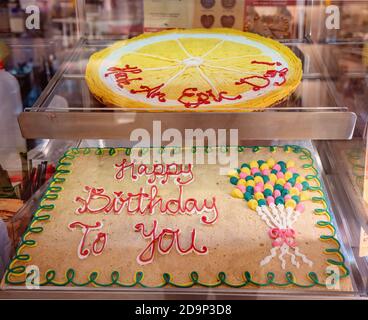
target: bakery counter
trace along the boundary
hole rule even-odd
[[[331,290],[318,286],[303,288],[295,286],[281,287],[277,285],[269,287],[257,287],[252,285],[241,288],[230,288],[224,286],[208,288],[196,285],[188,288],[180,288],[172,286],[166,286],[162,288],[148,288],[138,285],[133,288],[110,286],[105,288],[89,286],[44,286],[36,290],[30,290],[23,286],[7,284],[3,278],[0,294],[0,298],[42,298],[61,298],[119,299],[123,298],[128,299],[201,299],[205,298],[216,299],[224,298],[247,299],[269,299],[273,298],[286,299],[326,299],[330,298],[339,299],[364,299],[367,295],[367,279],[368,271],[366,259],[359,257],[359,245],[354,237],[361,226],[352,218],[347,210],[348,196],[336,189],[336,182],[332,173],[335,170],[327,165],[319,145],[308,141],[274,141],[267,143],[260,150],[249,147],[252,141],[248,141],[249,145],[240,150],[253,150],[260,157],[269,155],[265,150],[274,150],[271,145],[295,146],[291,148],[285,147],[276,153],[285,154],[289,159],[293,158],[293,151],[306,150],[311,150],[310,158],[301,157],[302,161],[313,159],[314,167],[319,171],[318,180],[325,198],[325,203],[328,207],[329,219],[324,222],[318,221],[319,226],[323,229],[330,223],[334,226],[335,235],[339,242],[339,248],[344,258],[343,263],[349,270],[348,278],[344,278],[339,289]],[[62,155],[64,151],[71,150],[71,155],[79,151],[82,155],[90,153],[112,155],[116,152],[125,152],[130,149],[117,149],[122,144],[118,140],[84,140],[64,143],[60,141],[51,140],[36,152],[37,157],[54,159]],[[16,217],[34,213],[41,200],[44,189],[36,194],[22,209]],[[233,206],[243,208],[239,199],[234,199]],[[307,255],[316,257],[316,252],[309,250]],[[301,162],[301,168],[310,169],[309,165],[304,166]],[[328,261],[335,261],[331,250],[331,256]],[[33,230],[37,231],[37,225],[32,225]],[[307,175],[308,179],[318,179]],[[318,216],[318,220],[323,220],[322,216]],[[316,211],[321,215],[323,211]],[[311,242],[312,247],[317,244]],[[303,278],[301,272],[299,279]],[[354,153],[354,159],[358,156]],[[113,158],[118,159],[119,155]],[[65,174],[65,171],[59,173]]]
[[[187,129],[239,129],[239,139],[257,139],[261,137],[266,140],[279,139],[283,140],[298,139],[348,139],[352,137],[356,121],[356,115],[336,97],[335,83],[325,76],[323,61],[313,48],[314,45],[305,43],[286,43],[301,60],[303,64],[303,79],[297,90],[282,102],[265,109],[248,109],[254,112],[243,112],[239,109],[228,107],[224,109],[219,108],[214,112],[200,112],[200,109],[191,109],[187,112],[166,112],[158,107],[153,107],[148,110],[123,107],[119,108],[103,105],[92,96],[85,81],[85,73],[86,65],[91,54],[110,45],[112,41],[91,41],[82,39],[49,84],[46,89],[33,107],[28,109],[20,115],[19,120],[23,136],[27,138],[80,139],[128,139],[131,132],[137,128],[142,128],[152,133],[152,121],[161,121],[163,130],[170,128],[175,128],[183,132]],[[299,130],[290,130],[291,124]]]

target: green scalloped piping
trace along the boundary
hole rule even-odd
[[[68,269],[65,274],[65,282],[59,282],[55,281],[56,275],[56,270],[48,270],[45,274],[45,281],[39,284],[42,286],[48,285],[61,286],[73,285],[78,287],[82,287],[92,285],[99,287],[109,287],[113,285],[126,288],[131,287],[140,286],[144,288],[162,288],[168,285],[179,288],[190,288],[194,286],[200,286],[210,288],[214,288],[223,285],[233,288],[240,288],[252,285],[260,287],[264,287],[272,285],[280,287],[284,287],[292,285],[302,288],[311,288],[317,285],[325,287],[326,283],[321,283],[315,272],[309,272],[308,277],[311,283],[309,284],[301,284],[297,282],[292,272],[286,272],[285,277],[286,281],[282,283],[275,281],[275,274],[271,272],[266,273],[267,281],[263,283],[257,282],[253,280],[251,274],[247,271],[243,273],[244,282],[237,284],[226,281],[226,272],[219,272],[217,276],[217,282],[211,284],[201,282],[198,273],[194,271],[190,273],[189,278],[190,281],[186,284],[181,284],[175,283],[169,273],[163,273],[162,278],[163,282],[161,284],[154,286],[145,285],[143,281],[144,276],[143,272],[136,272],[134,281],[131,283],[123,283],[119,281],[120,277],[120,273],[116,271],[111,272],[111,281],[107,283],[98,282],[99,272],[94,272],[90,273],[86,282],[80,283],[74,281],[75,277],[75,269]],[[24,247],[32,247],[36,245],[36,241],[31,239],[27,239],[28,235],[39,233],[43,231],[43,227],[35,227],[34,224],[40,221],[46,221],[50,219],[49,212],[53,210],[55,206],[54,204],[45,204],[44,201],[56,200],[63,187],[56,184],[62,184],[66,178],[58,176],[70,174],[68,167],[72,164],[66,160],[73,160],[83,149],[83,154],[89,154],[93,149],[97,155],[103,155],[107,149],[110,156],[116,155],[119,151],[124,151],[126,155],[131,155],[131,148],[93,148],[80,149],[74,148],[67,151],[59,161],[54,175],[45,194],[41,200],[39,205],[29,226],[23,235],[14,257],[7,269],[5,276],[5,284],[20,285],[25,284],[26,280],[18,281],[11,280],[11,276],[20,276],[24,274],[26,267],[22,265],[14,265],[19,261],[21,262],[30,261],[30,255],[21,253]],[[318,177],[318,172],[314,166],[314,162],[310,151],[299,146],[289,145],[284,146],[258,147],[238,146],[238,152],[242,152],[247,149],[252,149],[253,152],[258,152],[262,148],[268,148],[270,152],[275,152],[277,148],[281,148],[286,152],[301,153],[300,160],[309,161],[309,163],[302,166],[306,169],[310,169],[315,173],[306,176],[306,180],[315,180],[318,186],[310,189],[321,193],[321,197],[313,197],[312,201],[316,203],[321,203],[323,208],[318,208],[314,210],[314,214],[327,216],[328,221],[317,221],[316,226],[322,228],[328,228],[333,234],[325,234],[320,236],[321,241],[332,241],[337,247],[325,249],[325,253],[337,256],[340,260],[327,259],[328,263],[339,267],[344,273],[338,277],[341,279],[347,277],[351,274],[345,264],[345,259],[341,251],[341,244],[336,238],[336,232],[335,228],[331,223],[331,215],[328,209],[328,205],[321,186],[321,182]],[[223,146],[225,151],[229,150],[230,146]],[[193,147],[192,152],[196,152],[197,148]],[[213,150],[208,148],[206,152],[210,152]]]

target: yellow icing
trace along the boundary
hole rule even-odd
[[[290,199],[286,201],[285,206],[287,208],[289,207],[294,209],[296,206],[296,202],[292,199]]]
[[[284,186],[286,182],[285,179],[281,178],[279,178],[278,180],[277,178],[276,184],[281,184],[279,185]]]
[[[274,168],[273,167],[276,163],[274,159],[272,158],[271,158],[267,160],[267,163],[270,169]]]
[[[244,166],[241,170],[241,172],[246,173],[244,174],[250,175],[250,171],[249,168],[245,167]]]
[[[237,185],[241,185],[246,186],[247,184],[247,182],[243,179],[239,179],[237,183]]]
[[[255,181],[253,180],[248,180],[246,184],[247,187],[250,186],[254,187],[255,185]]]
[[[255,178],[254,176],[254,181],[256,184],[259,183],[263,183],[263,178],[260,176],[256,176]]]
[[[124,41],[120,41],[109,47],[92,55],[89,60],[86,71],[86,81],[92,93],[104,104],[127,108],[146,109],[152,112],[161,110],[174,111],[189,111],[193,112],[214,111],[225,107],[227,111],[246,111],[250,108],[265,108],[285,98],[293,92],[301,81],[302,73],[302,63],[289,48],[274,40],[262,37],[258,35],[230,29],[193,29],[189,30],[177,30],[161,31],[159,35],[182,34],[219,34],[218,40],[204,37],[199,39],[192,38],[180,39],[181,46],[177,41],[169,40],[154,42],[158,33],[146,34]],[[245,37],[250,40],[260,43],[281,55],[288,65],[287,83],[279,87],[275,86],[268,92],[258,97],[233,103],[224,99],[220,105],[208,104],[201,105],[197,108],[187,108],[183,105],[162,104],[157,98],[139,100],[133,95],[126,95],[127,91],[133,89],[137,90],[143,84],[152,88],[170,82],[163,91],[166,95],[167,100],[177,101],[184,89],[195,87],[204,92],[210,88],[207,79],[211,81],[218,92],[225,91],[231,96],[243,94],[253,89],[250,85],[235,85],[234,83],[244,76],[244,72],[262,74],[270,67],[258,64],[251,64],[252,59],[271,62],[271,58],[260,53],[259,49],[249,45],[221,39],[220,35]],[[138,50],[124,55],[117,61],[119,68],[127,65],[140,67],[143,72],[138,75],[145,81],[134,81],[124,89],[124,95],[114,91],[104,82],[99,73],[99,69],[109,56],[118,49],[132,43],[138,43],[144,40],[153,40]],[[206,64],[200,67],[205,76],[201,75],[196,68],[187,68],[174,79],[170,81],[183,67],[180,62],[187,58],[182,47],[190,54],[197,57],[209,53],[206,57]],[[164,56],[166,60],[145,56],[147,55]],[[156,68],[167,68],[159,71],[153,69]],[[232,71],[221,69],[217,67],[231,69]],[[141,97],[145,97],[145,93],[140,93]],[[240,70],[239,74],[232,70]]]
[[[238,179],[239,176],[237,171],[235,170],[231,170],[228,172],[228,176],[231,177],[237,177]]]
[[[252,199],[247,202],[248,206],[250,209],[255,211],[258,205],[258,202],[256,200]]]
[[[259,166],[257,161],[253,160],[254,161],[251,161],[249,165],[250,165],[251,168],[258,168]]]
[[[295,162],[291,160],[289,160],[286,165],[287,168],[290,168],[295,167]]]
[[[287,181],[292,178],[293,174],[291,173],[293,172],[287,171],[284,176],[285,180]]]
[[[264,197],[263,193],[259,192],[257,192],[254,194],[254,198],[257,200],[264,199]]]
[[[236,188],[237,189],[233,189],[232,193],[231,191],[231,196],[235,198],[239,198],[241,199],[243,198],[243,194],[240,190]]]
[[[290,193],[292,196],[297,195],[298,196],[300,192],[299,191],[297,188],[293,187],[290,189]]]

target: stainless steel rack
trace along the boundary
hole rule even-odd
[[[19,120],[23,135],[28,138],[67,139],[74,140],[75,146],[128,146],[130,132],[137,128],[143,128],[152,133],[152,121],[161,120],[162,129],[175,128],[181,131],[188,129],[239,129],[239,139],[251,144],[261,140],[276,144],[278,139],[287,144],[291,140],[307,140],[308,147],[313,150],[313,154],[321,174],[321,178],[331,203],[331,207],[347,261],[351,269],[354,291],[344,292],[309,290],[279,290],[253,289],[249,290],[201,289],[178,290],[173,288],[155,290],[132,288],[128,290],[92,288],[43,288],[39,290],[27,290],[23,288],[7,288],[0,292],[0,298],[77,298],[176,299],[219,299],[223,298],[260,299],[367,299],[368,277],[368,259],[359,257],[359,233],[361,225],[367,227],[368,218],[361,199],[354,193],[353,189],[342,185],[348,176],[336,174],[346,167],[337,160],[340,141],[322,141],[310,142],[310,140],[335,140],[352,138],[359,112],[349,105],[344,105],[338,97],[335,82],[336,77],[366,78],[366,72],[359,68],[347,73],[341,74],[331,51],[346,46],[360,48],[361,42],[342,41],[334,43],[312,43],[310,30],[306,27],[302,38],[280,41],[294,50],[303,62],[304,73],[302,82],[297,91],[284,102],[267,109],[244,113],[237,110],[221,110],[215,113],[171,113],[158,111],[152,113],[126,108],[111,108],[101,105],[90,93],[84,79],[85,67],[91,54],[108,46],[114,41],[114,35],[104,36],[104,39],[92,40],[86,28],[85,5],[84,0],[77,0],[77,27],[79,42],[34,106],[20,115]],[[23,212],[27,211],[31,215],[42,194],[35,194],[30,202],[33,206],[25,206]],[[49,153],[60,140],[50,140],[48,144],[49,151],[42,155],[48,159],[53,158]],[[102,139],[116,139],[113,143]],[[78,142],[77,139],[92,139]],[[305,5],[314,3],[306,0]]]
[[[198,112],[164,112],[158,108],[149,113],[128,108],[110,108],[102,105],[90,94],[84,78],[86,64],[91,54],[111,44],[113,40],[90,40],[82,38],[60,70],[54,77],[34,106],[21,114],[19,120],[22,133],[25,138],[80,139],[128,139],[131,131],[137,128],[142,128],[151,133],[153,120],[161,120],[163,130],[174,127],[182,132],[186,129],[239,129],[239,140],[254,139],[261,137],[265,140],[282,139],[348,139],[352,137],[356,121],[356,115],[346,106],[342,105],[336,97],[336,90],[332,81],[326,77],[324,63],[319,56],[308,42],[295,43],[297,42],[285,43],[302,59],[304,66],[304,74],[302,82],[296,92],[291,95],[288,99],[273,107],[262,110],[250,110],[251,112],[242,112],[236,109],[221,109],[217,112],[206,113]]]
[[[311,289],[302,289],[294,287],[281,289],[277,288],[270,289],[260,288],[235,289],[217,288],[213,289],[197,287],[183,290],[169,287],[160,289],[134,288],[97,288],[87,287],[83,288],[73,287],[64,287],[60,288],[50,287],[42,287],[37,290],[30,290],[24,287],[16,286],[8,286],[3,283],[0,287],[0,298],[34,298],[63,299],[67,298],[102,299],[143,299],[147,300],[154,299],[252,299],[300,299],[366,299],[368,265],[365,258],[359,258],[356,233],[360,225],[353,216],[347,222],[345,208],[343,205],[345,197],[339,192],[344,190],[340,188],[338,195],[343,201],[338,201],[333,195],[337,194],[335,190],[336,183],[331,176],[329,170],[324,171],[322,166],[325,160],[319,156],[318,149],[324,148],[325,142],[316,147],[311,141],[282,141],[287,144],[298,144],[311,150],[317,168],[320,173],[321,181],[331,202],[330,209],[333,214],[334,223],[337,228],[339,237],[346,260],[351,272],[352,291],[327,290],[319,290],[318,287]],[[74,147],[118,147],[119,141],[99,140],[64,141],[58,140],[50,140],[41,147],[35,155],[36,159],[58,159],[57,153],[61,154],[69,148]],[[20,211],[14,219],[24,215],[31,216],[38,204],[42,196],[42,191],[36,193]]]

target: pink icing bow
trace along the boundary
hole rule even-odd
[[[290,247],[294,247],[296,246],[295,237],[295,231],[292,229],[286,228],[288,229],[273,228],[268,231],[270,238],[274,240],[272,243],[273,248],[274,247],[280,247],[285,243]]]

